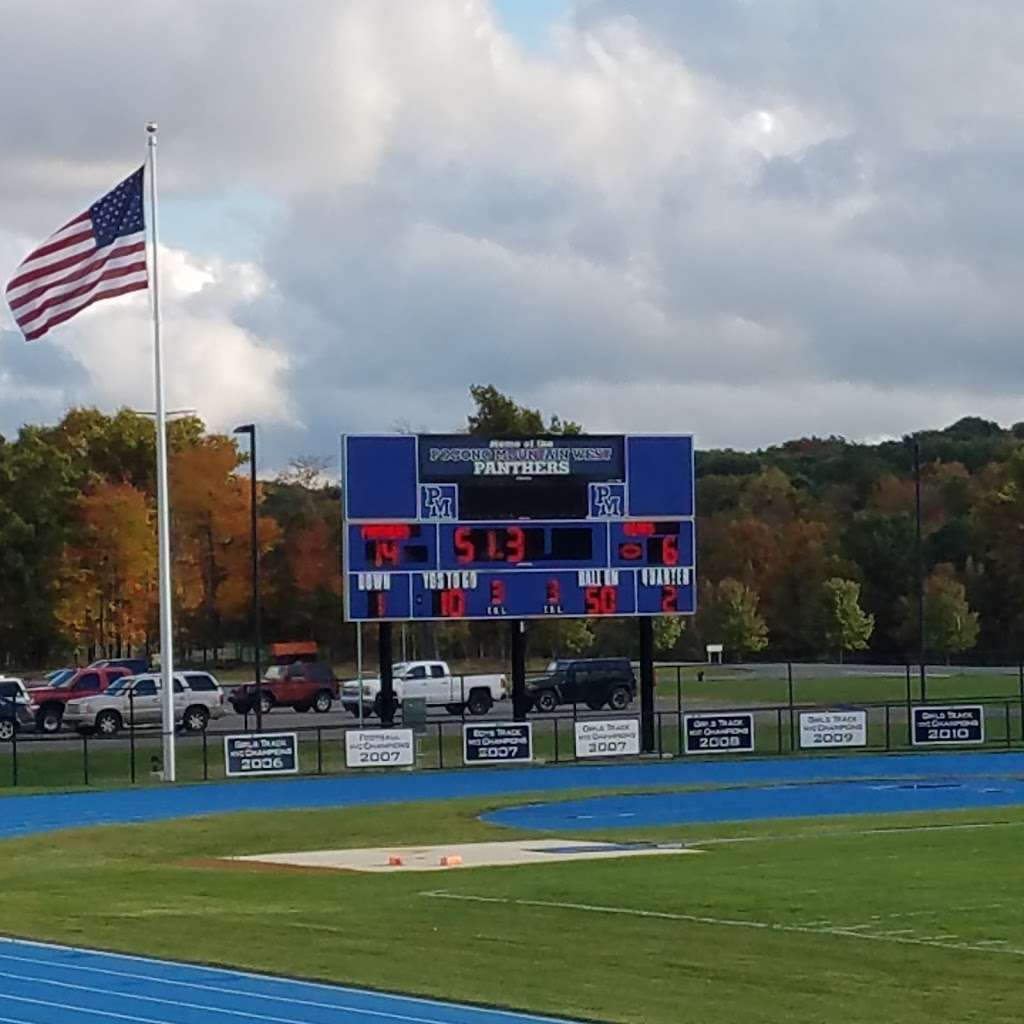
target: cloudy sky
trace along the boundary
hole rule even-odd
[[[465,421],[470,383],[491,382],[522,401],[603,431],[693,430],[701,446],[755,447],[810,433],[874,439],[975,414],[1010,423],[1023,420],[1024,166],[1024,5],[1012,0],[354,0],[137,0],[129,20],[106,0],[6,0],[0,83],[0,284],[32,246],[143,162],[145,120],[160,120],[161,262],[170,406],[196,409],[216,429],[255,419],[271,464],[295,454],[333,455],[341,430],[452,429]],[[31,346],[22,342],[5,307],[0,314],[0,433],[57,417],[71,404],[152,409],[152,370],[145,294],[100,304]]]

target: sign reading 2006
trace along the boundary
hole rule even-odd
[[[297,773],[299,769],[297,734],[293,733],[253,734],[225,736],[225,773],[228,777],[257,775]]]
[[[705,754],[754,751],[754,715],[749,712],[727,712],[708,714],[684,714],[685,754]]]

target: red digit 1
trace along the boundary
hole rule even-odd
[[[475,551],[471,536],[471,531],[469,527],[459,527],[455,529],[454,540],[454,545],[457,559],[459,563],[463,564],[475,561]]]
[[[518,527],[509,527],[506,548],[506,558],[509,563],[516,564],[523,561],[525,554],[525,534],[522,528]]]
[[[386,614],[386,603],[385,592],[381,591],[372,592],[373,611],[371,613],[373,617],[384,617]]]
[[[672,585],[666,585],[661,588],[661,610],[665,613],[669,613],[678,611],[678,591],[676,586]]]
[[[560,604],[560,582],[557,580],[549,580],[546,587],[547,593],[547,604],[552,605],[556,605]]]
[[[678,564],[679,560],[679,552],[677,539],[675,535],[666,535],[663,539],[662,550],[663,560],[665,565],[673,566]]]

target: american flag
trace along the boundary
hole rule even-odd
[[[143,167],[137,171],[49,237],[21,263],[6,288],[5,294],[14,318],[27,341],[35,340],[96,301],[121,295],[148,287],[143,199]]]

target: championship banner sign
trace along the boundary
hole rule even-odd
[[[394,766],[413,766],[415,762],[415,742],[413,729],[366,729],[346,731],[345,738],[346,765],[349,769]]]
[[[640,755],[640,724],[637,718],[621,718],[623,719],[579,720],[575,723],[575,744],[576,756],[580,758],[599,758],[621,756]]]
[[[867,745],[867,712],[862,710],[847,711],[803,712],[799,714],[800,748],[811,749],[850,747],[862,747]]]
[[[984,710],[982,705],[952,705],[948,706],[920,706],[912,708],[912,744],[916,746],[972,744],[982,744],[984,740]]]
[[[463,730],[463,756],[465,764],[491,764],[532,761],[532,724],[528,722],[518,722],[493,725],[466,724]]]
[[[282,774],[293,774],[299,772],[298,739],[296,733],[277,733],[273,734],[247,734],[226,736],[224,741],[225,759],[225,775],[231,777]]]
[[[754,714],[749,712],[707,714],[685,714],[684,719],[685,754],[705,754],[739,752],[750,752],[755,749],[754,736]]]

